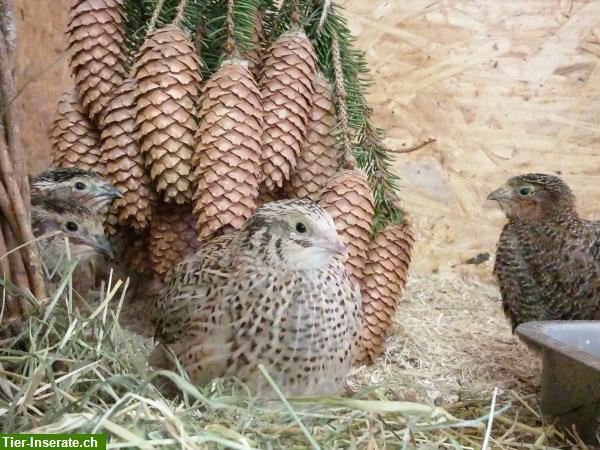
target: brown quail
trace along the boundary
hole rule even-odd
[[[507,183],[490,194],[487,198],[498,202],[508,219],[499,240],[494,271],[499,283],[504,311],[510,320],[514,330],[520,323],[537,320],[589,320],[600,319],[600,223],[579,218],[575,208],[575,198],[570,188],[556,176],[541,174],[527,174],[509,179]]]
[[[175,266],[167,278],[167,285],[159,301],[159,324],[156,337],[174,352],[195,383],[204,384],[216,377],[232,375],[238,377],[260,392],[268,392],[268,384],[256,367],[262,363],[286,395],[336,394],[343,391],[346,376],[356,354],[361,328],[360,312],[361,300],[359,291],[349,279],[342,262],[332,256],[347,253],[337,233],[331,216],[314,202],[303,199],[278,201],[262,205],[247,221],[240,231],[233,231],[208,241],[202,249]]]

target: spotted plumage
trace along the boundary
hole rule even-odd
[[[491,193],[488,198],[498,202],[508,219],[499,240],[494,271],[499,283],[504,311],[509,318],[513,328],[524,322],[536,320],[571,320],[600,319],[600,223],[579,218],[575,208],[575,198],[570,188],[558,177],[542,174],[528,174],[510,178],[505,185]]]
[[[340,393],[343,389],[347,372],[355,357],[360,330],[360,293],[347,276],[343,263],[331,256],[346,251],[337,234],[331,216],[310,200],[284,200],[263,205],[251,216],[241,230],[223,235],[210,241],[198,252],[177,265],[167,278],[167,285],[159,302],[160,319],[157,335],[160,341],[174,351],[194,382],[204,384],[215,377],[235,375],[259,390],[267,389],[265,381],[256,366],[262,363],[287,395],[307,395]]]
[[[89,209],[100,214],[105,214],[111,202],[116,198],[121,198],[122,194],[118,189],[94,172],[77,168],[61,168],[51,167],[30,180],[31,197],[34,204],[45,199],[71,199],[77,201]]]
[[[39,242],[40,252],[49,278],[53,278],[57,274],[56,279],[60,279],[61,275],[67,270],[71,262],[68,257],[78,261],[78,267],[73,276],[75,290],[82,294],[89,290],[94,280],[87,272],[88,262],[102,253],[112,258],[112,249],[104,233],[102,221],[98,215],[84,206],[73,200],[43,199],[36,202],[32,209],[32,225],[34,236],[41,238]],[[78,275],[79,270],[86,272]],[[67,254],[67,240],[69,245]]]

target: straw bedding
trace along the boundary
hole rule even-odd
[[[147,356],[152,346],[150,338],[121,328],[119,319],[140,317],[139,301],[129,306],[122,293],[122,282],[110,283],[100,301],[90,305],[90,311],[78,314],[73,302],[58,299],[30,320],[18,345],[6,338],[0,344],[0,429],[15,432],[98,432],[110,434],[110,448],[143,448],[378,449],[404,449],[481,448],[486,432],[494,388],[498,389],[488,448],[585,448],[575,436],[562,434],[541,418],[536,400],[539,368],[537,358],[512,336],[500,308],[497,290],[488,284],[464,280],[450,273],[412,278],[387,343],[385,354],[374,366],[353,369],[348,385],[349,397],[323,397],[304,399],[257,399],[237,380],[217,380],[202,389],[187,383],[185,373],[157,372],[147,366]],[[171,379],[181,394],[178,398],[166,397],[155,387],[157,380]],[[137,320],[137,333],[144,329]]]

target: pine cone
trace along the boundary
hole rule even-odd
[[[141,150],[146,156],[146,162],[150,169],[150,174],[159,192],[164,194],[164,201],[184,204],[192,199],[193,168],[195,164],[194,151],[194,133],[196,129],[195,107],[200,79],[200,63],[192,43],[184,31],[174,26],[168,26],[152,33],[142,45],[138,59],[132,71],[137,83],[138,109],[136,119]]]
[[[128,80],[114,92],[114,97],[108,105],[101,119],[101,161],[106,167],[108,180],[121,190],[123,198],[115,200],[112,205],[111,209],[116,215],[117,222],[122,225],[130,225],[137,230],[144,229],[147,225],[151,212],[151,208],[156,199],[152,189],[150,177],[145,170],[145,156],[141,154],[136,138],[135,121],[135,82]]]
[[[204,86],[199,111],[200,121],[196,135],[198,163],[195,173],[198,185],[194,198],[195,202],[194,212],[198,217],[199,237],[204,240],[227,224],[239,230],[256,208],[255,200],[258,195],[261,155],[262,109],[259,90],[244,61],[232,59],[224,61],[216,72]]]
[[[374,202],[371,190],[365,173],[361,170],[345,170],[340,172],[329,181],[320,193],[319,204],[330,213],[334,220],[338,232],[342,240],[347,247],[349,255],[345,265],[349,275],[360,284],[365,264],[366,251],[370,240],[374,210]]]
[[[265,127],[262,138],[263,146],[263,160],[262,165],[263,183],[268,191],[283,187],[283,182],[288,180],[296,164],[306,134],[306,130],[314,89],[314,79],[316,68],[316,56],[308,38],[302,29],[295,27],[278,38],[268,50],[265,58],[262,77],[260,83],[263,102]]]
[[[387,331],[391,327],[396,310],[406,284],[411,257],[411,252],[414,239],[407,223],[390,226],[384,229],[369,245],[367,253],[367,261],[362,280],[363,328],[360,352],[356,362],[364,364],[374,361],[383,351],[383,346]]]
[[[51,133],[51,138],[53,150],[53,164],[60,167],[77,167],[88,170],[92,170],[101,175],[105,175],[105,169],[100,163],[101,156],[98,132],[85,113],[76,90],[72,90],[63,94],[59,101],[57,115]]]
[[[121,84],[126,76],[125,63],[126,56],[125,49],[123,0],[77,0],[71,10],[71,17],[67,32],[70,54],[70,65],[81,96],[83,105],[92,120],[96,121],[110,100],[112,91]]]
[[[128,268],[139,274],[150,275],[154,273],[150,260],[149,247],[149,236],[145,233],[140,235],[134,234],[125,242],[123,247],[124,249],[123,255],[124,257],[124,261]]]
[[[318,202],[319,192],[331,178],[335,175],[339,165],[338,160],[339,156],[335,138],[332,133],[336,123],[335,111],[332,98],[332,87],[323,74],[319,73],[316,78],[312,107],[309,119],[307,136],[297,162],[297,166],[286,186],[286,191],[290,198],[307,197]]]
[[[154,211],[149,230],[149,245],[150,261],[156,273],[162,277],[176,264],[189,254],[196,251],[200,248],[200,243],[197,238],[198,232],[196,221],[188,206],[176,206],[169,208]]]

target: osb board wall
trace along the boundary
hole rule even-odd
[[[396,167],[401,178],[403,204],[409,212],[417,237],[413,269],[417,274],[452,267],[488,278],[491,272],[491,260],[476,267],[463,262],[481,253],[492,253],[503,222],[502,214],[484,198],[510,175],[532,171],[559,173],[576,191],[582,216],[600,217],[600,127],[597,119],[600,115],[600,1],[543,0],[511,1],[487,0],[408,0],[382,1],[342,0],[350,26],[358,37],[357,45],[366,51],[376,81],[370,96],[378,124],[388,131],[387,145],[396,149],[434,135],[436,142],[412,154],[397,156]],[[22,137],[30,153],[30,168],[35,173],[49,163],[47,132],[58,97],[70,82],[65,70],[67,62],[62,53],[69,0],[16,0],[19,23],[19,55],[18,74],[23,91],[19,102],[24,118]]]

